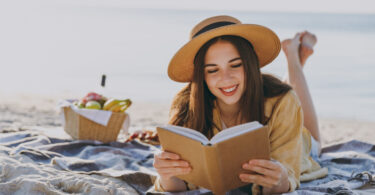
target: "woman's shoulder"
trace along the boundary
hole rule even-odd
[[[293,89],[292,89],[287,92],[283,94],[280,94],[280,95],[268,98],[265,101],[265,115],[266,117],[270,117],[273,111],[274,112],[277,108],[284,107],[288,107],[301,106],[300,101],[297,95]]]

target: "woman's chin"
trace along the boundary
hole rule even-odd
[[[220,103],[222,103],[229,106],[237,105],[239,102],[239,98],[227,98],[223,99],[225,98],[221,98],[218,100],[222,102]]]

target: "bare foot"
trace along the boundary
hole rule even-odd
[[[282,49],[284,52],[287,57],[288,55],[288,49],[287,48],[290,43],[292,40],[293,39],[286,39],[281,42]]]
[[[313,54],[313,48],[317,41],[317,39],[315,35],[307,31],[305,31],[301,33],[301,43],[299,47],[299,56],[302,67],[303,67],[307,60],[309,56]]]
[[[282,49],[284,52],[289,62],[289,60],[300,62],[299,52],[300,40],[302,39],[301,37],[302,33],[297,33],[294,38],[290,39],[286,39],[281,42]]]
[[[301,67],[302,69],[302,66],[300,62],[299,51],[300,41],[301,37],[301,33],[297,33],[294,38],[290,39],[286,39],[281,42],[281,46],[284,53],[287,59],[288,63],[288,71],[286,75],[284,76],[283,81],[284,82],[288,84],[290,84],[289,73],[288,75],[289,70],[295,68],[299,69]]]

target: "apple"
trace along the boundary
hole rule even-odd
[[[87,95],[82,98],[82,100],[85,104],[86,103],[89,101],[101,101],[103,97],[103,96],[97,93],[93,92],[89,92]]]
[[[76,100],[78,101],[74,101],[73,104],[76,108],[85,108],[85,104],[80,100],[81,101]]]
[[[77,107],[80,108],[85,108],[85,104],[81,99],[79,102],[78,100]]]
[[[101,106],[99,102],[95,101],[88,101],[86,104],[85,108],[88,109],[95,109],[100,110],[101,108]]]

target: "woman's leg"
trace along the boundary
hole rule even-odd
[[[287,76],[284,81],[293,87],[300,100],[302,108],[304,115],[304,125],[310,132],[315,139],[321,144],[319,129],[318,121],[317,117],[313,103],[303,71],[303,66],[308,58],[313,52],[313,47],[317,41],[316,36],[306,31],[301,33],[297,33],[294,38],[282,41],[282,48],[286,56],[288,64],[288,71]]]

